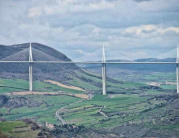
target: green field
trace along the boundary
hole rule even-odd
[[[142,125],[149,129],[155,128],[161,130],[178,131],[179,127],[177,124],[166,125],[167,120],[173,117],[174,115],[167,112],[170,108],[168,104],[169,100],[165,98],[165,95],[171,99],[176,90],[175,85],[162,85],[157,89],[144,88],[147,86],[145,83],[135,82],[137,83],[129,82],[125,82],[113,83],[109,81],[108,84],[108,91],[112,91],[113,93],[103,97],[100,93],[94,94],[93,99],[87,100],[78,98],[65,95],[54,96],[46,95],[30,95],[22,96],[33,103],[37,103],[37,105],[27,106],[28,105],[16,107],[6,106],[0,108],[0,118],[4,120],[11,121],[26,119],[31,119],[35,121],[40,124],[44,124],[44,122],[61,125],[63,123],[57,119],[55,115],[57,110],[60,110],[60,116],[65,120],[67,124],[71,124],[82,125],[88,128],[92,128],[97,130],[106,129],[110,130],[116,127],[123,126],[127,124],[134,125]],[[0,92],[2,95],[10,92],[19,91],[23,91],[28,89],[28,81],[19,79],[18,80],[0,79],[0,86],[11,86],[11,88],[5,87],[0,88]],[[85,93],[85,92],[69,89],[61,87],[40,81],[36,81],[34,84],[34,89],[41,92],[45,91],[46,92],[62,91],[68,93]],[[97,86],[92,85],[82,81],[76,78],[75,78],[69,82],[69,83],[82,88],[85,88],[90,91],[99,91],[102,89]],[[2,121],[0,124],[0,130],[6,133],[13,129],[15,123],[11,123],[4,125]],[[146,76],[149,81],[154,81],[158,80],[157,75],[164,80],[167,78],[165,76],[161,77],[162,74],[155,74],[155,76]],[[100,79],[96,79],[96,81],[94,76],[89,76],[88,79],[100,83]],[[82,77],[87,77],[83,74],[78,74]],[[19,97],[21,96],[10,96],[10,98]],[[163,96],[157,99],[156,96]],[[171,76],[170,81],[175,76]],[[20,122],[16,121],[15,124]]]

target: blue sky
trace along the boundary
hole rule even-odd
[[[179,45],[179,0],[102,0],[27,0],[0,0],[0,24],[1,28],[0,33],[0,44],[8,45],[13,44],[29,42],[37,42],[48,45],[61,51],[74,60],[82,61],[97,60],[101,60],[101,47],[103,43],[106,47],[107,59],[125,59],[148,58],[150,57],[157,58],[176,57],[175,49],[178,43]]]

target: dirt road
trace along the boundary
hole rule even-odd
[[[61,87],[70,89],[77,90],[85,92],[85,90],[79,87],[74,86],[70,85],[66,85],[56,81],[50,80],[46,80],[43,82],[47,82]]]
[[[35,92],[26,91],[22,92],[15,92],[7,93],[7,95],[17,95],[21,96],[30,95],[64,95],[80,98],[85,99],[89,99],[90,97],[86,94],[76,94],[61,92]]]

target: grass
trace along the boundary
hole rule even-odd
[[[14,79],[16,80],[10,79],[2,79],[1,77],[0,82],[0,86],[7,86],[5,87],[0,87],[0,93],[10,92],[17,91],[23,91],[28,89],[28,81],[20,79]]]
[[[129,105],[131,106],[136,103],[145,101],[146,99],[142,97],[140,97],[136,95],[120,95],[113,98],[110,98],[107,96],[96,95],[94,98],[88,101],[84,101],[77,103],[74,102],[80,100],[77,98],[66,96],[35,96],[31,95],[33,96],[27,96],[26,98],[49,104],[48,105],[47,107],[44,103],[39,107],[22,107],[13,109],[8,116],[5,116],[4,119],[11,120],[27,118],[36,118],[37,122],[42,123],[46,121],[50,123],[57,124],[59,123],[55,117],[55,112],[60,108],[64,106],[67,106],[67,110],[69,110],[69,112],[65,112],[64,117],[65,121],[73,123],[74,122],[79,125],[84,125],[88,127],[89,127],[94,124],[97,128],[98,126],[100,121],[105,119],[106,118],[98,113],[100,105],[101,106],[105,106],[104,111],[107,113],[113,113],[121,111],[121,112],[125,111],[129,109],[124,106]],[[112,120],[106,122],[102,125],[99,127],[103,127],[117,119],[113,118],[112,119]],[[140,105],[136,111],[138,111],[142,110],[144,105]],[[121,122],[121,119],[118,119],[118,123]],[[86,107],[95,107],[93,108],[89,108],[89,109]],[[72,103],[73,103],[75,104],[69,105]],[[113,126],[115,126],[115,122]],[[111,128],[111,125],[107,125],[110,126]]]
[[[8,109],[5,107],[1,107],[0,109],[0,113],[4,114],[8,112]]]
[[[175,72],[170,72],[166,73],[160,72],[154,72],[156,73],[152,73],[144,75],[143,77],[145,80],[156,81],[157,80],[159,82],[163,82],[164,81],[165,83],[166,79],[168,81],[176,81],[176,76]]]
[[[174,124],[170,125],[158,126],[154,127],[157,129],[162,129],[175,130],[175,129],[178,130],[179,128],[179,124]]]
[[[99,93],[101,93],[102,89],[101,86],[102,88],[102,81],[99,75],[93,74],[90,75],[78,72],[79,73],[77,73],[79,77],[87,79],[85,80],[87,81],[80,80],[82,79],[76,78],[74,77],[73,79],[69,81],[70,84],[87,89],[87,90]],[[128,93],[133,93],[132,89],[138,89],[142,86],[146,86],[145,85],[144,83],[133,82],[113,83],[110,81],[108,80],[106,81],[107,85],[107,91],[113,92],[114,93],[118,93],[126,91],[126,87],[128,89]],[[94,85],[89,82],[92,82],[98,85]]]
[[[95,91],[99,91],[102,89],[100,88],[99,88],[94,85],[92,85],[87,82],[81,80],[77,78],[73,78],[73,80],[70,80],[69,83],[74,85],[75,86],[84,88],[90,90]]]
[[[0,86],[6,86],[4,87],[0,87],[0,94],[6,93],[6,92],[23,91],[27,91],[29,87],[29,82],[27,80],[17,79],[13,80],[7,79],[0,79]],[[44,92],[43,91],[47,92],[56,91],[61,91],[69,93],[82,93],[82,91],[78,90],[74,90],[66,88],[61,87],[56,85],[51,84],[39,81],[34,81],[33,84],[33,90],[36,91],[40,91]]]
[[[74,123],[78,125],[83,125],[87,127],[92,127],[97,129],[106,128],[112,128],[123,124],[131,121],[136,122],[140,122],[140,120],[149,121],[156,115],[164,113],[165,107],[158,107],[156,106],[166,102],[165,100],[150,100],[150,104],[147,100],[156,95],[165,94],[170,93],[165,91],[165,92],[153,89],[146,89],[145,91],[140,89],[141,86],[146,86],[145,83],[134,82],[112,83],[108,81],[107,83],[110,87],[107,88],[108,91],[112,91],[118,93],[122,91],[128,93],[124,94],[115,95],[114,97],[104,96],[97,94],[90,100],[86,100],[79,102],[81,99],[64,95],[60,96],[46,96],[40,95],[36,96],[32,95],[24,96],[32,101],[36,101],[43,103],[38,107],[25,107],[15,108],[10,111],[10,114],[7,113],[7,108],[0,108],[0,112],[7,115],[1,117],[8,120],[13,120],[27,118],[33,118],[39,123],[47,122],[55,124],[61,123],[55,118],[55,112],[60,108],[64,106],[66,110],[62,113],[64,118],[68,123]],[[34,81],[34,90],[42,91],[63,91],[73,93],[81,93],[81,91],[78,91],[60,87],[56,85],[38,81]],[[84,88],[90,91],[101,92],[101,88],[96,86],[89,83],[78,78],[74,78],[68,82],[72,85]],[[15,87],[28,88],[28,82],[24,80],[16,80],[0,79],[0,85],[6,85]],[[94,76],[89,76],[85,74],[79,73],[78,75],[85,78],[98,84],[102,82],[100,79]],[[146,75],[146,81],[157,81],[159,76],[165,74],[157,74],[149,76]],[[11,88],[4,88],[0,89],[0,93],[4,93],[9,92],[16,91],[16,89]],[[161,85],[161,88],[168,90],[173,90],[176,88],[172,85]],[[103,115],[99,114],[99,109],[103,106],[105,107],[101,110],[110,117],[106,119]],[[174,75],[170,74],[165,75],[171,80],[173,80]],[[167,77],[162,76],[160,81],[164,81]],[[132,93],[136,91],[137,89],[141,93],[137,94]],[[146,94],[151,96],[145,97]],[[177,126],[172,126],[177,129]]]
[[[38,134],[40,131],[39,129],[35,130],[33,130],[31,129],[31,125],[29,124],[24,123],[26,122],[20,121],[3,121],[5,122],[0,122],[0,130],[4,135],[5,133],[7,137],[20,138],[25,138],[23,137],[29,138],[33,138],[38,136]]]
[[[68,122],[72,122],[76,120],[78,120],[78,124],[87,126],[88,127],[92,126],[93,125],[98,128],[105,127],[110,127],[115,126],[121,122],[123,121],[118,117],[117,118],[118,121],[116,123],[115,119],[116,120],[115,118],[111,118],[111,119],[102,124],[101,123],[100,121],[106,119],[105,117],[99,114],[98,113],[100,105],[101,106],[105,106],[104,110],[103,111],[107,113],[112,113],[126,111],[128,110],[124,107],[127,105],[133,106],[134,104],[139,102],[143,102],[147,99],[138,96],[136,95],[121,95],[114,98],[110,98],[106,96],[96,95],[93,99],[89,101],[85,101],[81,103],[73,104],[75,105],[68,106],[69,111],[73,109],[77,109],[75,112],[67,112],[64,117]],[[94,106],[99,107],[97,108],[91,108],[84,110],[78,110],[78,109],[82,109],[86,107],[91,107]],[[138,105],[140,106],[136,108],[138,109],[137,111],[143,110],[144,105]],[[126,118],[126,120],[130,119],[131,118]]]
[[[55,112],[60,108],[66,105],[79,100],[81,99],[73,97],[67,96],[36,96],[30,95],[32,96],[26,96],[26,98],[28,98],[34,101],[38,101],[41,102],[46,103],[49,105],[42,104],[41,106],[37,107],[28,107],[22,106],[24,107],[16,108],[12,109],[9,115],[7,116],[3,116],[4,119],[10,120],[14,120],[28,118],[36,118],[37,121],[43,123],[41,122],[48,121],[50,123],[57,123],[57,121],[55,117]],[[49,119],[47,120],[45,119]]]
[[[160,87],[164,89],[168,89],[172,90],[176,89],[176,85],[161,85]]]
[[[38,81],[34,81],[33,86],[34,91],[61,91],[71,93],[81,93],[83,92],[79,90],[75,90],[62,87],[52,84]]]
[[[7,121],[5,122],[0,122],[0,130],[3,132],[7,132],[12,131],[15,127],[19,126],[18,127],[26,126],[26,124],[24,122],[20,121]]]

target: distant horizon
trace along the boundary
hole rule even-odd
[[[6,45],[2,44],[0,44],[0,46],[13,46],[17,45],[30,44],[30,43],[33,44],[38,44],[52,48],[58,51],[59,52],[60,52],[68,57],[72,60],[78,62],[79,61],[79,62],[83,60],[73,60],[72,58],[69,57],[71,56],[64,53],[58,49],[55,48],[51,46],[37,42],[24,42],[26,43],[22,43],[10,44]],[[167,59],[176,59],[176,57],[171,57],[159,58],[147,57],[145,58],[138,58],[129,60],[120,58],[116,58],[115,60],[115,58],[111,59],[106,59],[106,61],[111,61],[109,60],[113,61],[117,60],[132,61],[139,60],[154,59],[160,60]],[[96,61],[101,61],[99,60],[89,60],[85,62],[88,62],[93,61],[91,62]],[[107,52],[106,53],[107,55]]]

